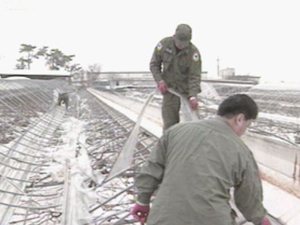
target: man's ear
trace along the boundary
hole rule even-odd
[[[243,123],[245,120],[245,115],[241,113],[239,113],[236,117],[236,121],[234,121],[238,124],[236,125],[240,125],[242,121]]]

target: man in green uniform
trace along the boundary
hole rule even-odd
[[[252,222],[256,225],[271,225],[266,216],[267,213],[262,203],[263,197],[262,186],[257,166],[252,153],[240,138],[245,132],[248,127],[257,116],[258,110],[256,103],[248,96],[243,94],[238,94],[229,97],[222,102],[217,112],[218,116],[214,118],[195,122],[180,123],[165,131],[163,135],[145,163],[136,179],[136,186],[138,190],[138,196],[137,201],[131,211],[134,218],[143,224],[147,219],[147,225],[234,225],[235,221],[229,204],[230,196],[229,190],[234,187],[234,197],[236,205],[247,220]],[[151,208],[149,206],[151,196],[158,189]]]
[[[164,125],[164,130],[179,122],[180,98],[168,92],[168,88],[171,88],[188,99],[190,105],[193,110],[198,110],[197,94],[201,92],[200,86],[201,76],[201,57],[197,48],[190,42],[192,37],[192,30],[190,26],[185,24],[178,25],[174,36],[162,39],[157,45],[153,53],[150,65],[150,69],[157,84],[158,88],[163,96],[162,114]]]
[[[58,105],[61,106],[62,104],[63,103],[64,103],[67,110],[68,110],[69,100],[69,94],[66,92],[62,92],[64,93],[59,93],[58,96]]]

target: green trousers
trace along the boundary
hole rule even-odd
[[[163,129],[164,131],[175,124],[179,123],[180,119],[180,113],[179,115],[180,109],[180,98],[174,95],[169,92],[167,92],[167,93],[163,95],[162,111],[163,125]]]

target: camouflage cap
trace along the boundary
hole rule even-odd
[[[190,43],[190,42],[192,35],[192,30],[190,26],[186,24],[181,24],[177,26],[176,31],[174,37],[175,43],[177,47],[182,49],[183,48],[187,47]]]

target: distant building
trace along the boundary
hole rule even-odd
[[[9,71],[0,71],[0,77],[3,78],[4,78],[23,77],[31,79],[40,79],[44,80],[60,78],[67,80],[72,76],[69,72],[63,71],[51,71],[47,70],[45,71],[27,70],[11,70]]]
[[[233,68],[226,68],[221,70],[220,69],[219,74],[222,79],[226,79],[227,81],[228,77],[236,76],[235,75],[235,69]]]
[[[219,71],[219,73],[222,79],[225,80],[242,81],[246,81],[251,82],[258,85],[260,78],[259,76],[245,75],[236,75],[235,73],[235,69],[233,68],[227,68]]]
[[[226,79],[230,80],[234,80],[237,81],[235,80],[242,81],[247,81],[251,82],[255,84],[258,84],[260,80],[260,77],[259,76],[243,75],[237,75],[233,76],[230,76]]]

